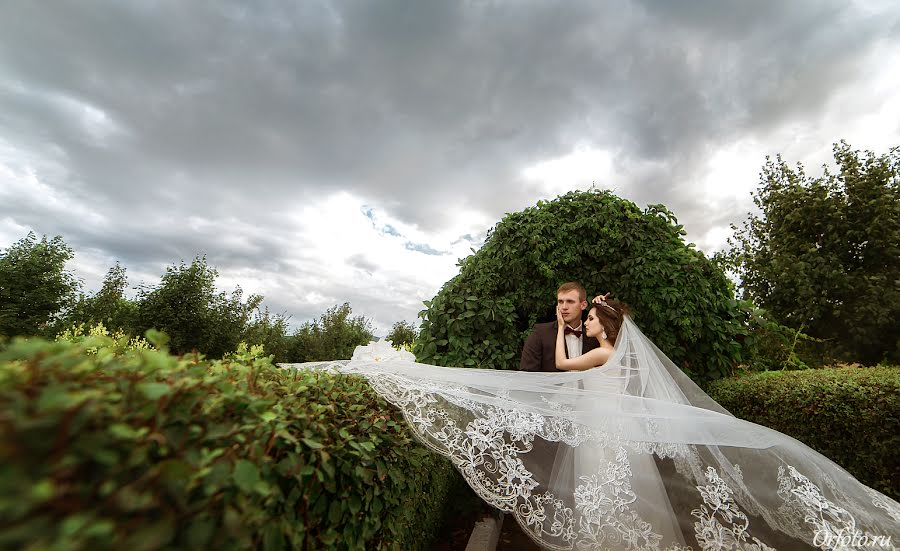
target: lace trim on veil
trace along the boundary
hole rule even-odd
[[[693,549],[682,540],[688,526],[701,550],[772,550],[778,541],[782,548],[795,549],[799,540],[822,549],[888,549],[900,536],[900,503],[863,485],[821,455],[784,435],[768,450],[709,444],[700,445],[666,441],[653,414],[639,418],[645,439],[629,439],[634,423],[626,423],[627,416],[592,417],[590,426],[577,421],[566,393],[545,395],[529,406],[514,398],[495,373],[417,365],[411,354],[392,350],[386,342],[358,348],[352,361],[291,365],[362,375],[377,393],[400,409],[419,442],[450,459],[476,493],[489,504],[513,516],[528,535],[544,548],[557,551],[607,549],[682,551]],[[652,458],[671,459],[675,473],[691,492],[692,506],[679,514],[660,512],[656,506],[669,505],[665,492],[656,504],[647,498],[648,482],[662,481]],[[698,404],[725,411],[688,382],[665,377],[665,364],[646,366],[640,366],[639,393],[649,388],[676,401],[691,393]],[[567,479],[559,473],[533,473],[557,453],[538,452],[534,446],[550,444],[565,447],[563,466],[577,464],[579,457],[588,459],[568,473],[571,480],[557,492],[553,484]],[[741,464],[753,469],[752,485],[745,482]],[[425,368],[441,370],[440,376],[421,375]],[[525,374],[519,390],[533,391]],[[624,364],[632,358],[623,352],[616,357]],[[629,381],[622,379],[618,392],[624,394]],[[734,419],[735,430],[742,430],[744,422]],[[697,420],[709,419],[700,408]]]
[[[704,468],[696,445],[630,441],[610,431],[595,430],[563,418],[488,405],[459,397],[462,386],[436,383],[411,385],[401,376],[382,374],[375,376],[363,374],[375,390],[401,410],[420,441],[433,450],[448,457],[480,497],[498,509],[513,515],[530,537],[549,550],[583,550],[617,548],[639,550],[673,551],[693,549],[680,543],[660,548],[661,535],[630,506],[637,500],[631,486],[632,473],[627,452],[673,459],[677,472],[694,483],[704,503],[693,510],[695,538],[702,550],[767,550],[776,549],[748,534],[750,521],[738,502],[752,515],[759,515],[741,476],[740,466],[732,465],[735,476],[723,478],[713,467]],[[858,541],[875,541],[878,536],[858,529],[852,515],[823,497],[822,492],[791,465],[778,468],[779,494],[785,500],[777,515],[763,515],[771,526],[806,541],[818,534],[821,541],[839,541],[850,533]],[[569,507],[551,491],[534,492],[540,485],[518,457],[531,451],[535,437],[575,447],[591,443],[615,450],[614,460],[601,465],[599,471],[581,479],[575,490],[575,507]],[[900,513],[897,503],[867,487],[874,506],[886,509],[896,521]],[[453,412],[470,412],[474,417],[462,425]],[[823,545],[821,549],[842,549],[838,546]],[[462,409],[447,408],[446,402]]]

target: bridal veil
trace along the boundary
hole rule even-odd
[[[362,375],[381,396],[400,409],[419,441],[449,458],[480,497],[515,518],[527,534],[546,550],[625,549],[629,550],[834,549],[893,549],[900,541],[900,503],[861,483],[835,463],[792,437],[735,417],[708,396],[682,372],[626,317],[616,342],[615,352],[604,366],[580,372],[541,373],[449,368],[416,363],[410,353],[394,351],[386,342],[358,348],[352,360],[282,365]]]

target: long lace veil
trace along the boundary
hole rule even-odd
[[[716,403],[674,365],[626,315],[612,356],[604,366],[580,372],[541,373],[449,368],[416,363],[411,354],[394,351],[385,342],[358,348],[352,360],[301,364],[281,364],[285,367],[324,369],[363,376],[379,394],[400,409],[422,444],[448,457],[480,497],[515,518],[526,533],[547,550],[621,549],[650,550],[713,549],[891,549],[900,544],[900,503],[863,484],[832,461],[797,440],[765,427],[738,419]]]

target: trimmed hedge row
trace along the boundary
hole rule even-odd
[[[39,550],[267,549],[383,549],[424,550],[442,520],[444,500],[459,475],[447,461],[417,445],[401,416],[359,377],[275,368],[268,359],[248,352],[216,362],[197,357],[177,358],[158,350],[121,351],[109,338],[89,338],[80,343],[17,340],[0,353],[0,548]]]
[[[774,429],[796,438],[838,463],[862,482],[895,499],[900,498],[900,367],[874,367],[870,368],[833,368],[783,372],[763,372],[739,378],[724,379],[711,383],[707,391],[714,399],[736,416]]]

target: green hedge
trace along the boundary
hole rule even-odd
[[[731,375],[734,364],[749,361],[745,305],[734,300],[733,287],[719,265],[684,240],[684,229],[663,205],[652,205],[642,210],[636,204],[606,191],[593,190],[584,192],[574,191],[516,213],[507,214],[489,233],[481,249],[461,261],[459,274],[447,282],[421,313],[421,331],[412,349],[419,361],[429,364],[517,370],[523,346],[535,323],[555,320],[556,290],[565,281],[580,281],[591,296],[608,291],[631,306],[635,321],[649,338],[691,377],[700,382]]]
[[[360,377],[278,369],[267,360],[248,353],[216,362],[196,357],[177,358],[157,350],[119,351],[109,339],[93,338],[78,344],[37,340],[15,341],[0,353],[0,547],[32,550],[273,549],[425,549],[442,520],[444,498],[458,475],[447,461],[417,445],[398,411],[382,400]]]
[[[710,384],[708,392],[714,399],[736,416],[774,429],[798,439],[841,465],[862,482],[896,499],[900,499],[900,400],[900,367],[876,367],[872,368],[836,368],[783,372],[763,372],[739,378],[723,379]]]

